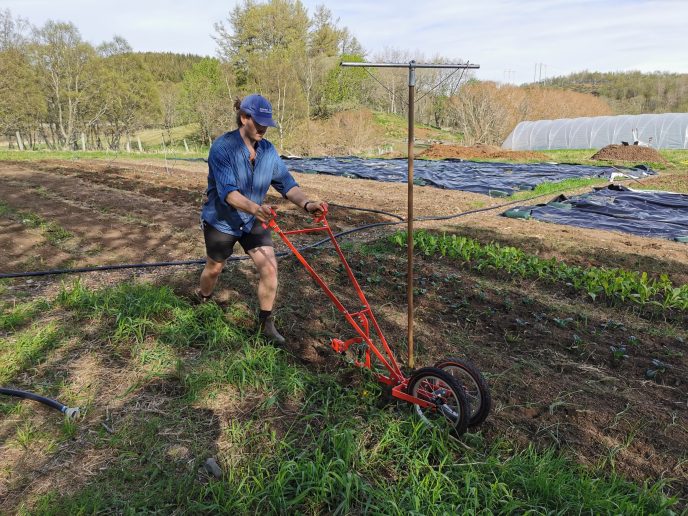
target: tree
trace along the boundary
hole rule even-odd
[[[102,117],[106,123],[104,127],[106,136],[110,147],[115,149],[120,148],[120,143],[123,137],[128,137],[135,130],[156,118],[160,111],[160,103],[156,87],[151,74],[145,68],[141,59],[136,55],[129,53],[113,54],[102,61],[103,74],[100,81],[99,93],[102,98],[106,99],[104,103],[105,108]]]
[[[327,57],[338,56],[347,31],[338,27],[339,20],[333,20],[331,11],[322,5],[318,5],[313,16],[312,29],[309,34],[308,43],[309,55],[314,56],[323,55]]]
[[[38,127],[40,122],[45,116],[47,112],[46,102],[35,72],[25,55],[15,48],[0,52],[0,69],[4,71],[0,75],[0,131],[6,134],[13,134],[16,130],[29,136],[32,144],[35,139],[32,134]]]
[[[94,88],[95,76],[86,72],[97,55],[91,45],[82,41],[79,31],[73,24],[48,21],[43,28],[36,31],[32,54],[49,94],[48,99],[49,114],[56,129],[58,140],[62,146],[76,148],[78,115],[81,104],[89,88]]]
[[[233,65],[239,87],[254,84],[256,69],[252,64],[260,63],[263,59],[268,58],[275,52],[297,55],[306,48],[308,31],[311,23],[305,8],[299,0],[270,0],[264,4],[256,3],[252,0],[245,0],[244,5],[237,5],[230,14],[228,21],[229,29],[221,22],[215,25],[217,35],[215,39],[218,44],[220,57]]]
[[[218,133],[229,125],[233,117],[231,93],[227,86],[230,82],[218,59],[205,58],[193,66],[184,76],[181,88],[180,107],[187,121],[199,123],[202,141],[211,141],[213,135]]]
[[[100,56],[105,58],[123,54],[130,54],[134,51],[127,41],[123,37],[115,35],[111,42],[105,42],[98,46],[96,50]]]
[[[366,89],[366,84],[369,77],[364,69],[356,67],[347,68],[339,66],[336,66],[330,69],[324,84],[324,89],[321,101],[320,110],[321,114],[327,114],[353,107],[360,104],[365,97]],[[341,55],[342,61],[355,62],[364,62],[363,56],[358,55]]]
[[[0,52],[12,49],[18,49],[25,46],[28,41],[28,33],[31,27],[28,21],[20,17],[13,18],[10,9],[0,10]]]
[[[162,123],[168,139],[171,141],[171,130],[178,125],[180,113],[179,106],[180,102],[181,88],[179,84],[167,82],[159,85],[158,91],[162,116]]]

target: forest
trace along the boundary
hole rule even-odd
[[[371,112],[405,116],[407,99],[407,74],[404,70],[341,68],[340,61],[364,61],[454,63],[468,62],[463,56],[444,55],[422,56],[398,48],[371,55],[361,46],[351,29],[343,26],[324,5],[310,13],[299,0],[269,0],[263,3],[247,2],[237,5],[224,20],[215,24],[216,55],[211,57],[160,52],[136,52],[122,36],[95,44],[84,40],[77,26],[68,22],[49,21],[39,28],[6,9],[0,13],[0,132],[10,148],[119,150],[137,145],[136,132],[154,127],[170,138],[173,127],[194,123],[196,143],[204,146],[233,126],[233,99],[257,91],[272,100],[279,127],[271,138],[281,151],[317,154],[319,149],[304,142],[323,130],[321,123],[341,115],[350,122],[345,132],[365,137]],[[518,86],[477,80],[471,72],[434,69],[418,73],[415,114],[417,122],[452,131],[466,143],[500,144],[518,121],[627,113],[686,110],[688,82],[685,76],[664,73],[644,74],[638,72],[607,74],[585,72],[534,84]]]

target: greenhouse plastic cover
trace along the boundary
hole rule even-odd
[[[620,185],[611,185],[605,188],[595,189],[593,192],[569,198],[562,195],[544,205],[515,207],[502,214],[511,218],[534,219],[547,222],[590,228],[619,231],[647,237],[659,237],[688,243],[688,195],[677,193],[653,191],[636,191]]]
[[[654,148],[688,149],[688,113],[669,113],[667,114],[652,114],[588,117],[568,119],[530,121],[520,122],[503,143],[502,148],[513,150],[528,150],[601,148],[611,144],[632,143],[639,141],[641,145],[646,144]]]
[[[605,178],[610,179],[622,175],[637,178],[656,173],[643,165],[633,168],[603,167],[549,163],[515,164],[450,160],[414,160],[414,183],[421,185],[429,185],[441,188],[474,192],[499,197],[508,196],[519,190],[532,190],[539,184],[546,182],[558,182],[573,178]],[[354,157],[302,158],[282,157],[289,170],[304,173],[315,173],[367,179],[389,182],[407,182],[407,159],[366,159]]]

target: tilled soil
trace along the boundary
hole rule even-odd
[[[668,162],[661,156],[657,150],[649,147],[634,145],[627,145],[611,144],[601,149],[593,155],[590,159],[595,160],[620,161],[641,162],[666,163]]]
[[[501,149],[500,147],[487,145],[464,146],[440,144],[433,144],[427,149],[420,153],[418,157],[433,159],[453,158],[460,159],[491,159],[522,160],[538,160],[547,161],[548,157],[541,153],[529,151],[514,151]]]
[[[581,463],[615,470],[636,481],[676,478],[672,492],[686,499],[688,430],[688,361],[685,316],[591,301],[561,285],[512,278],[493,270],[474,271],[467,265],[441,258],[417,256],[416,345],[418,365],[430,365],[440,358],[455,355],[471,359],[485,374],[492,388],[494,410],[481,430],[494,439],[505,437],[523,445],[557,446]],[[145,162],[47,162],[35,163],[0,163],[0,204],[5,213],[0,216],[0,272],[9,272],[93,264],[194,259],[204,256],[202,233],[196,228],[208,171],[205,164]],[[688,249],[685,244],[623,234],[500,217],[502,200],[471,193],[416,186],[414,203],[416,216],[444,216],[495,207],[447,220],[416,222],[416,227],[440,230],[513,245],[544,258],[555,257],[571,264],[625,268],[667,275],[677,284],[688,283]],[[325,343],[332,337],[350,337],[344,320],[330,307],[327,299],[294,258],[281,260],[277,320],[289,340],[287,350],[310,367],[331,370],[342,366]],[[334,203],[329,219],[336,231],[399,220],[383,213],[357,211],[349,207],[374,209],[403,217],[406,213],[406,185],[327,176],[294,174],[309,196]],[[345,251],[388,339],[403,362],[406,325],[405,251],[379,254],[372,251]],[[197,282],[199,267],[82,275],[82,282],[95,288],[135,278],[171,285],[177,294],[191,298]],[[242,300],[254,309],[255,272],[248,262],[230,263],[218,286],[219,302]],[[55,295],[64,276],[18,279],[3,283],[5,301]],[[324,272],[329,283],[350,303],[357,304],[333,252],[327,248],[308,254]],[[278,206],[279,224],[286,230],[309,225],[304,213],[272,192],[268,200]],[[377,227],[342,237],[342,241],[372,242],[405,224]],[[72,235],[56,242],[46,226],[26,224],[31,213],[62,228]],[[126,365],[108,364],[108,382],[127,376]],[[654,359],[669,365],[658,377],[647,377]],[[610,348],[624,345],[628,357],[614,360]],[[662,188],[661,177],[650,178],[653,188]],[[297,243],[315,240],[298,237]]]

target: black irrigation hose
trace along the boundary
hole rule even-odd
[[[55,400],[38,395],[30,392],[14,389],[0,387],[0,395],[4,395],[16,397],[24,399],[29,399],[43,404],[64,414],[69,418],[77,418],[80,414],[80,408],[70,408]]]
[[[52,275],[91,272],[136,268],[158,267],[186,265],[192,265],[205,263],[205,260],[197,260],[162,262],[137,263],[133,264],[120,264],[88,267],[69,269],[57,269],[42,271],[37,271],[14,273],[6,273],[0,274],[0,279]]]
[[[329,206],[339,207],[359,211],[374,213],[383,214],[403,221],[405,218],[401,216],[380,210],[366,208],[362,208],[334,203],[328,203]]]

